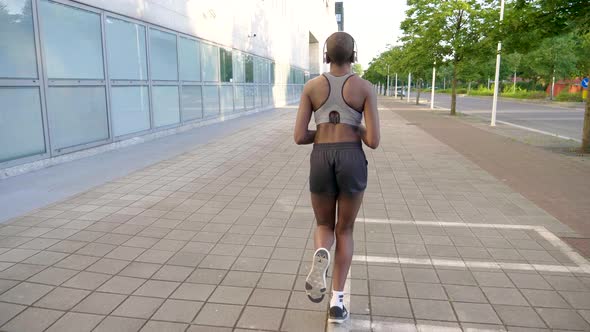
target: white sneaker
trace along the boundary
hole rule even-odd
[[[307,295],[310,300],[315,303],[318,303],[322,301],[326,292],[326,279],[327,271],[330,265],[330,254],[328,250],[324,248],[320,248],[315,251],[311,269],[307,277],[305,286]]]

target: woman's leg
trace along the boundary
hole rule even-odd
[[[334,234],[336,219],[336,202],[337,196],[335,195],[320,194],[316,193],[311,193],[311,201],[317,223],[314,235],[314,239],[315,249],[324,248],[330,250],[334,242]]]
[[[354,249],[353,232],[354,223],[358,213],[363,197],[364,192],[352,194],[340,194],[338,197],[338,220],[335,227],[336,241],[336,249],[333,273],[332,289],[335,291],[343,291],[347,276],[351,263]]]

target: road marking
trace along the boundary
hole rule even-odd
[[[395,257],[370,256],[356,255],[352,259],[356,261],[367,262],[404,264],[427,265],[446,267],[465,267],[478,268],[501,269],[510,269],[555,272],[569,272],[590,274],[590,263],[582,256],[575,251],[566,243],[542,226],[505,224],[473,223],[448,222],[440,221],[415,221],[363,218],[357,218],[356,222],[387,224],[409,224],[429,226],[454,227],[484,228],[530,230],[535,231],[548,242],[558,249],[572,261],[576,266],[522,263],[471,261],[441,259],[421,258]]]
[[[563,139],[570,140],[580,143],[581,143],[581,140],[549,132],[532,128],[515,124],[509,122],[496,120],[498,121],[495,122],[499,123],[525,130],[550,136],[551,136]]]

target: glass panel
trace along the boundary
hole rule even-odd
[[[221,98],[220,103],[221,109],[221,113],[224,114],[232,113],[234,111],[233,90],[233,86],[229,85],[225,86],[221,86],[220,89]]]
[[[269,104],[269,90],[268,86],[264,85],[260,87],[261,97],[263,105],[265,106]]]
[[[220,53],[220,61],[221,81],[224,82],[232,82],[233,75],[232,70],[232,55],[231,50],[226,50],[221,48],[219,49]]]
[[[45,152],[45,146],[42,117],[40,103],[39,89],[35,87],[33,88],[1,88],[0,91],[0,124],[0,162],[40,154]]]
[[[106,100],[104,87],[49,87],[47,94],[47,101],[49,120],[49,126],[52,149],[60,149],[107,139],[109,136],[107,118]]]
[[[199,44],[197,41],[181,37],[179,39],[179,47],[180,69],[180,76],[181,80],[188,81],[201,81],[200,68],[200,51]]]
[[[152,80],[178,80],[178,74],[176,44],[176,35],[158,30],[154,29],[150,29],[150,66]]]
[[[114,136],[119,136],[141,131],[146,130],[150,128],[149,99],[148,88],[144,86],[132,86],[127,87],[112,87],[111,94],[113,132]]]
[[[204,117],[203,116],[202,97],[201,86],[186,86],[186,85],[182,87],[182,102],[183,112],[182,110],[183,120],[186,121],[191,120]]]
[[[217,82],[219,81],[219,52],[217,47],[210,45],[205,44],[201,44],[202,55],[202,76],[204,81]]]
[[[154,126],[157,127],[174,124],[180,122],[178,86],[154,86],[152,90],[153,98],[153,110]]]
[[[243,110],[245,106],[244,86],[235,86],[234,91],[234,100],[235,110]]]
[[[237,82],[240,83],[244,82],[245,78],[244,57],[242,53],[237,51],[234,51],[233,58],[233,82]]]
[[[145,33],[145,27],[137,24],[109,17],[106,20],[106,30],[108,58],[109,64],[109,75],[110,79],[122,79],[147,80],[146,46]]]
[[[0,77],[11,78],[38,78],[37,69],[31,0],[0,0]]]
[[[256,99],[257,107],[262,107],[263,105],[263,90],[264,86],[258,84],[256,94]]]
[[[247,110],[255,107],[255,87],[253,86],[246,86],[245,89],[246,98],[245,100]]]
[[[270,83],[273,84],[275,83],[275,62],[271,62],[270,67]]]
[[[245,59],[245,82],[249,83],[253,83],[254,81],[254,64],[253,57],[246,54]]]
[[[203,100],[204,116],[206,117],[217,116],[219,113],[219,101],[218,86],[203,86]]]
[[[101,29],[100,15],[95,13],[44,0],[40,1],[41,28],[41,34],[48,78],[79,79],[104,79],[102,50]]]

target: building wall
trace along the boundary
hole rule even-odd
[[[323,40],[336,28],[332,2],[317,0],[214,0],[0,0],[0,136],[0,170],[103,147],[143,136],[173,133],[175,129],[213,121],[220,121],[252,111],[297,100],[310,67],[309,39],[310,32]]]

